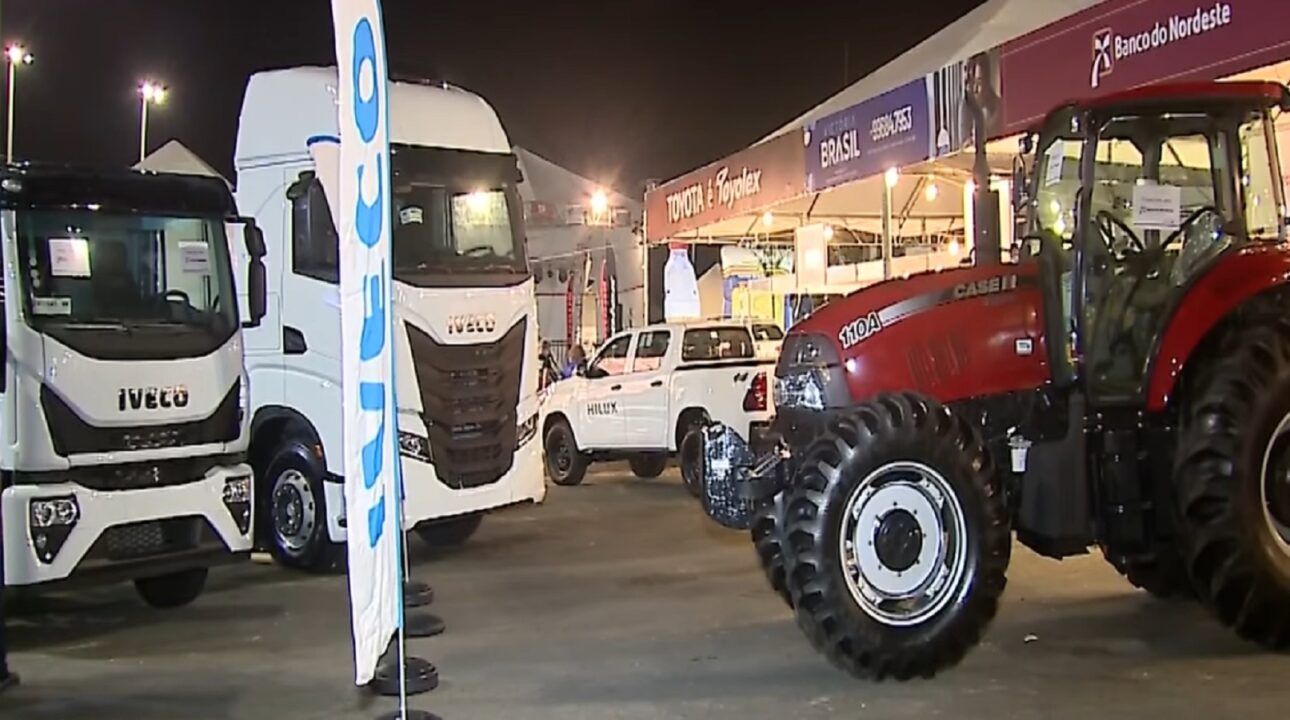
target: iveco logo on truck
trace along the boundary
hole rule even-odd
[[[187,407],[189,400],[189,389],[183,385],[166,387],[141,387],[119,388],[118,393],[118,408],[120,412],[144,409],[150,410]]]
[[[497,326],[496,316],[492,314],[478,314],[474,315],[466,315],[448,316],[448,331],[449,335],[472,333],[489,333],[495,331]]]
[[[955,287],[953,292],[955,300],[959,300],[1010,291],[1016,289],[1019,278],[1015,275],[1005,275],[961,284]]]

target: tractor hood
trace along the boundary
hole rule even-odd
[[[822,406],[841,407],[865,400],[883,392],[917,390],[945,402],[1036,387],[1050,377],[1042,329],[1042,298],[1035,264],[961,268],[927,273],[887,281],[865,288],[829,305],[793,327],[786,338],[776,373],[781,382],[793,383],[808,368],[828,371]]]

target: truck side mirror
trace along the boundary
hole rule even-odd
[[[266,247],[262,230],[253,221],[248,219],[244,227],[244,240],[248,256],[247,277],[247,299],[250,321],[243,324],[246,327],[257,327],[267,312],[267,276],[263,259],[266,253]]]

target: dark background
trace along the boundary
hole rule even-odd
[[[497,109],[514,142],[584,175],[636,195],[647,178],[668,179],[757,140],[978,5],[982,0],[751,2],[676,0],[510,2],[503,0],[383,0],[392,74],[442,79],[480,93]],[[256,70],[305,64],[335,64],[329,0],[0,0],[0,37],[24,42],[36,56],[35,65],[21,68],[17,84],[16,157],[106,165],[131,164],[138,158],[138,82],[150,76],[166,83],[171,92],[167,105],[150,113],[149,149],[177,137],[220,171],[230,175],[237,117],[246,78]]]

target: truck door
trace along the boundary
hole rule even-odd
[[[672,342],[670,328],[640,332],[632,356],[629,371],[622,379],[621,399],[626,447],[636,449],[664,449],[668,447],[669,409],[669,365],[666,361]]]
[[[585,376],[586,383],[578,411],[580,415],[579,428],[575,431],[583,448],[602,449],[622,447],[624,426],[622,410],[621,395],[633,336],[629,333],[618,336],[607,342],[588,364]]]

